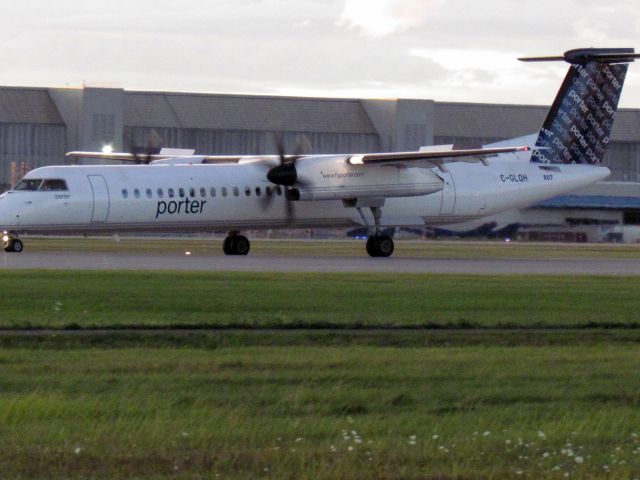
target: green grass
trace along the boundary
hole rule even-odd
[[[640,469],[640,387],[637,381],[640,359],[638,348],[602,346],[549,347],[383,348],[282,347],[203,349],[82,349],[70,351],[7,349],[0,351],[0,469],[3,478],[217,478],[346,478],[563,478],[567,471],[571,478],[633,478]]]
[[[0,334],[0,478],[40,479],[51,478],[206,478],[343,479],[636,478],[640,471],[640,360],[639,281],[636,277],[308,274],[10,271],[0,277],[0,327],[11,330]],[[50,331],[20,332],[23,327]],[[179,327],[201,327],[209,330],[183,330]],[[134,330],[150,326],[159,330]]]
[[[95,272],[12,271],[0,277],[0,328],[197,327],[223,328],[241,327],[291,328],[296,327],[356,328],[365,327],[428,327],[432,328],[509,327],[542,328],[567,327],[640,327],[640,279],[636,277],[615,277],[430,275],[241,273]]]
[[[640,259],[640,245],[628,244],[574,244],[517,242],[507,243],[500,241],[415,241],[398,240],[394,256],[400,257],[446,259],[470,259],[474,258],[495,259],[564,259],[571,258],[626,259]],[[116,253],[154,253],[183,254],[188,251],[195,255],[222,256],[222,238],[182,238],[178,239],[156,238],[140,238],[122,237],[117,241],[112,238],[64,238],[30,237],[24,239],[26,251],[39,251],[62,252],[71,250],[85,252]],[[268,240],[251,238],[252,247],[250,256],[311,256],[315,257],[338,256],[366,256],[363,240],[330,240],[326,241],[279,239]]]

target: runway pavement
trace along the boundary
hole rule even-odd
[[[640,275],[640,259],[554,259],[550,260],[532,259],[437,259],[394,257],[385,259],[362,256],[345,257],[259,256],[235,257],[196,255],[158,254],[105,253],[41,252],[27,252],[19,254],[1,252],[0,257],[0,269],[113,270],[162,270],[215,272],[220,271],[255,272],[356,272],[379,273],[446,273],[469,274],[561,274],[584,275]]]

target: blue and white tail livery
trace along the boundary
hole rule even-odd
[[[566,56],[572,63],[558,94],[549,112],[535,144],[537,148],[532,155],[532,161],[555,164],[585,163],[600,165],[603,159],[606,146],[610,138],[615,116],[628,68],[628,64],[635,56],[633,49],[587,49],[567,52]],[[611,63],[610,56],[613,52],[614,60],[621,63]]]
[[[29,172],[13,189],[0,196],[0,225],[6,252],[22,252],[21,234],[87,234],[133,232],[182,232],[227,231],[222,250],[228,255],[246,255],[251,245],[241,230],[254,229],[367,226],[370,233],[366,251],[372,256],[390,257],[394,249],[393,239],[383,233],[385,228],[395,226],[420,227],[473,220],[572,191],[607,177],[611,173],[602,163],[629,63],[639,56],[631,49],[583,49],[567,51],[563,56],[521,59],[527,61],[566,61],[571,67],[540,131],[531,138],[514,139],[483,148],[459,150],[447,146],[427,148],[417,152],[351,153],[336,155],[287,155],[281,145],[279,156],[207,156],[174,151],[123,153],[70,152],[69,156],[132,162],[136,165],[87,165],[42,167]]]

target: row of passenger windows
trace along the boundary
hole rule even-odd
[[[207,188],[201,187],[198,189],[192,187],[188,189],[182,188],[177,188],[177,197],[182,198],[188,196],[195,199],[198,195],[202,198],[211,197],[216,197],[219,191],[214,187]],[[253,189],[250,187],[244,187],[244,195],[249,197],[254,194],[258,197],[264,195],[269,196],[276,195],[280,196],[283,194],[281,186],[272,187],[267,185],[264,189],[258,186]],[[167,187],[166,192],[166,198],[174,198],[176,195],[176,189]],[[156,188],[155,193],[156,197],[161,199],[165,197],[165,190],[162,188]],[[141,189],[135,188],[132,192],[132,197],[137,199],[142,197],[142,193]],[[144,192],[146,198],[154,198],[154,190],[148,187]],[[220,187],[219,192],[222,197],[227,197],[229,194],[229,189],[226,187]],[[232,195],[236,197],[240,196],[240,188],[235,186],[231,188]],[[129,199],[129,189],[122,189],[122,198]]]

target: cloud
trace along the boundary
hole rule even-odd
[[[566,64],[520,64],[516,56],[557,54],[571,48],[587,46],[634,46],[640,35],[640,4],[635,0],[567,0],[561,3],[556,0],[489,0],[480,3],[467,0],[246,0],[111,0],[107,3],[82,0],[33,0],[6,3],[0,16],[0,85],[80,85],[83,81],[119,84],[128,89],[331,96],[432,98],[436,100],[529,103],[550,103],[562,80]],[[636,76],[629,76],[622,99],[626,106],[640,107],[640,83]],[[630,75],[640,70],[640,62],[630,65]],[[621,11],[629,21],[620,22]]]
[[[373,36],[385,36],[398,31],[402,31],[422,25],[430,11],[434,10],[440,2],[436,0],[378,0],[374,2],[367,0],[346,0],[342,12],[338,21],[338,25],[356,29]]]

